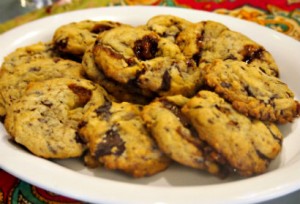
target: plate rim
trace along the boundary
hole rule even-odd
[[[4,39],[8,38],[8,35],[16,33],[25,28],[32,27],[39,23],[67,16],[97,11],[126,10],[160,10],[158,11],[166,10],[170,13],[183,12],[187,13],[188,12],[203,14],[208,15],[208,19],[212,16],[220,16],[220,14],[213,13],[205,11],[175,7],[151,6],[121,6],[119,7],[106,7],[86,9],[62,13],[39,19],[17,27],[0,35],[0,42]],[[255,193],[255,198],[252,196],[254,192],[230,198],[225,198],[222,202],[230,201],[233,203],[252,202],[263,201],[278,197],[294,191],[300,189],[300,175],[292,182],[283,186],[275,186],[264,191],[260,191],[259,193]],[[79,193],[80,189],[76,189],[79,195],[75,195],[67,189],[64,192],[55,190],[58,184],[50,185],[42,184],[37,181],[33,180],[22,174],[22,172],[14,170],[15,165],[5,165],[4,159],[2,158],[3,154],[0,154],[0,167],[4,170],[22,179],[27,182],[59,194],[82,200],[86,200],[85,196]],[[288,41],[292,41],[293,43],[298,42],[298,45],[296,49],[300,48],[300,43],[294,39],[290,37],[278,32],[251,22],[224,15],[221,17],[229,21],[233,21],[239,23],[245,23],[246,26],[250,25],[254,25],[264,32],[268,32],[278,37]],[[174,194],[183,192],[188,193],[193,187],[175,187],[170,190],[164,187],[140,186],[139,184],[139,188],[152,190],[158,188],[162,192],[158,192],[159,196],[163,196],[163,192],[166,192]],[[120,200],[116,200],[110,195],[104,200],[99,199],[96,195],[92,195],[88,200],[95,202],[107,202],[120,202]],[[135,192],[136,184],[126,184],[122,183],[121,185]],[[205,186],[205,188],[220,191],[220,184]],[[59,171],[70,171],[70,176],[73,176],[75,172],[60,166]],[[173,203],[174,199],[169,200],[162,197],[161,202],[164,203]],[[263,175],[270,178],[278,170],[276,170]],[[296,169],[300,169],[300,162],[292,164]],[[28,155],[25,157],[31,161],[32,158],[37,159],[32,155]],[[3,146],[3,138],[0,137],[0,147]],[[212,200],[207,200],[207,203],[211,201],[215,203],[220,201],[214,199]],[[90,177],[81,174],[85,179],[90,180]],[[232,183],[225,183],[226,187],[231,187]],[[53,166],[54,163],[48,164],[41,162],[47,166]],[[244,183],[244,180],[240,181],[235,181],[234,183]],[[150,203],[155,202],[155,200],[146,200]],[[138,203],[139,200],[129,200],[131,201]],[[287,171],[285,167],[280,169],[283,171]],[[203,191],[203,186],[197,188]],[[250,178],[256,180],[260,177]],[[110,181],[113,186],[114,181]],[[130,201],[128,200],[122,200],[125,202]],[[2,51],[0,51],[0,56],[2,55]],[[13,162],[16,159],[11,158]],[[0,63],[2,63],[2,59],[0,59]],[[188,202],[187,198],[184,200]],[[21,152],[17,152],[18,155]],[[9,159],[12,156],[8,156]],[[130,199],[131,197],[126,198]]]

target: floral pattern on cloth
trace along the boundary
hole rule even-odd
[[[0,169],[0,204],[81,204],[82,202],[77,201],[73,199],[68,198],[49,192],[37,187],[31,185],[25,182],[20,180],[4,171]]]
[[[135,5],[154,5],[161,6],[180,7],[214,12],[231,16],[257,23],[283,33],[300,41],[300,0],[279,0],[275,1],[267,0],[255,0],[251,1],[245,0],[73,0],[69,0],[70,3],[59,1],[51,6],[46,7],[15,18],[4,23],[0,24],[0,33],[5,32],[19,25],[44,17],[68,11],[90,8],[110,6]],[[76,204],[83,203],[78,201],[46,191],[20,180],[6,172],[0,169],[0,204],[16,204],[20,203],[29,204],[38,204],[42,203],[59,204]]]
[[[51,6],[46,7],[15,18],[0,25],[0,34],[12,28],[30,21],[51,15],[69,11],[90,8],[110,6],[135,5],[151,5],[190,8],[193,9],[209,11],[221,14],[224,14],[251,21],[278,31],[294,38],[300,41],[300,0],[279,0],[275,1],[267,0],[255,0],[251,1],[245,0],[75,0],[64,1],[63,5],[60,0]],[[65,3],[70,2],[72,3]]]

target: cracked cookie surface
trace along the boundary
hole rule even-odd
[[[105,88],[108,93],[115,97],[116,100],[121,102],[123,101],[135,103],[140,104],[145,104],[149,102],[154,96],[151,95],[153,94],[142,94],[143,92],[142,90],[129,84],[124,85],[116,81],[105,76],[104,74],[95,62],[94,58],[93,49],[93,45],[89,47],[88,47],[83,56],[82,60],[82,64],[88,78],[94,82],[99,84]]]
[[[272,123],[251,119],[235,111],[231,105],[218,95],[216,93],[208,91],[200,91],[183,106],[182,111],[184,115],[188,118],[197,131],[200,139],[207,142],[212,148],[223,156],[230,165],[233,170],[244,176],[250,176],[266,172],[270,162],[272,160],[280,153],[282,142],[282,135],[277,127]]]
[[[211,63],[215,60],[233,60],[245,62],[249,64],[257,66],[268,75],[278,77],[279,75],[279,71],[275,61],[270,53],[261,45],[260,45],[241,33],[231,30],[223,24],[213,21],[201,21],[190,26],[180,33],[176,39],[176,42],[181,49],[184,55],[193,60],[201,67],[205,66],[207,63]]]
[[[233,107],[240,112],[248,116],[263,120],[281,123],[292,122],[299,114],[299,102],[294,99],[294,94],[285,83],[282,82],[279,78],[265,74],[260,68],[254,65],[251,65],[244,62],[228,60],[224,61],[220,60],[216,60],[215,62],[205,67],[205,83],[224,98],[232,103]]]
[[[81,120],[84,110],[91,100],[98,95],[102,96],[105,92],[100,87],[85,79],[76,79],[58,78],[48,80],[41,82],[36,82],[30,83],[23,96],[8,109],[5,121],[5,126],[14,141],[26,147],[29,151],[38,156],[46,158],[55,158],[60,159],[81,156],[86,147],[80,140],[77,133],[78,129],[78,124]]]
[[[198,88],[199,72],[194,63],[186,59],[182,54],[178,46],[168,39],[162,38],[156,33],[139,27],[135,28],[123,27],[119,27],[99,35],[94,47],[94,53],[95,61],[98,66],[108,78],[111,78],[123,84],[132,84],[146,91],[155,93],[159,95],[172,95],[177,94],[190,95],[194,94],[196,89]]]
[[[83,78],[84,72],[81,64],[71,60],[67,60],[59,58],[46,58],[44,59],[39,59],[33,60],[27,63],[20,64],[13,69],[12,70],[8,70],[4,68],[0,70],[0,104],[2,104],[3,108],[1,115],[5,115],[6,109],[18,99],[20,98],[30,82],[39,81],[55,78]]]
[[[174,42],[178,34],[184,30],[193,23],[187,20],[176,16],[170,15],[157,15],[148,20],[145,26],[148,29],[155,32],[164,38],[168,38],[170,40]]]
[[[142,108],[141,106],[125,102],[118,103],[102,98],[90,108],[84,116],[80,128],[80,135],[87,143],[91,157],[97,160],[107,168],[110,169],[122,171],[134,177],[143,177],[153,175],[166,169],[170,163],[170,159],[161,152],[145,127],[140,114]]]
[[[215,152],[204,142],[200,140],[196,131],[190,124],[187,118],[182,114],[181,109],[182,107],[189,99],[179,95],[175,96],[170,96],[157,99],[144,107],[142,114],[143,119],[146,123],[147,127],[151,132],[161,150],[174,160],[183,165],[198,169],[205,170],[212,174],[222,177],[227,175],[226,168],[224,168],[225,164],[221,163],[222,157]],[[218,163],[215,159],[218,158]]]
[[[59,57],[59,55],[55,50],[52,43],[50,42],[46,43],[42,42],[38,42],[38,43],[33,44],[18,48],[5,57],[0,69],[4,69],[8,71],[13,71],[14,68],[19,65],[29,63],[34,60],[41,59]]]
[[[77,56],[82,56],[89,45],[92,45],[96,39],[98,34],[111,29],[122,25],[121,23],[110,21],[100,21],[85,20],[78,22],[74,22],[64,25],[60,26],[55,32],[53,36],[53,43],[56,49],[57,49],[61,52],[71,54]]]

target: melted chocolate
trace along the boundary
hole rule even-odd
[[[112,126],[112,128],[106,132],[104,137],[101,143],[98,144],[95,154],[96,157],[99,157],[107,155],[112,155],[110,154],[117,155],[121,155],[125,150],[125,143],[119,135],[117,126]]]
[[[155,58],[156,53],[158,50],[158,40],[155,38],[151,36],[146,35],[140,40],[135,41],[134,47],[133,49],[135,54],[137,58],[143,61],[148,60]]]
[[[101,33],[108,30],[112,29],[112,27],[108,25],[96,25],[92,28],[91,32],[97,34]]]
[[[80,106],[84,106],[91,98],[92,94],[92,91],[85,88],[77,85],[75,84],[71,84],[68,86],[72,91],[72,92],[78,96],[79,100],[79,102]]]
[[[256,47],[252,45],[246,45],[241,53],[242,53],[243,57],[243,61],[247,63],[250,63],[256,59],[262,59],[263,55],[264,49],[260,47]]]

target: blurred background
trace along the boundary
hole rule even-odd
[[[15,17],[43,7],[48,6],[54,3],[62,3],[71,2],[71,0],[0,0],[0,23],[4,22]]]

